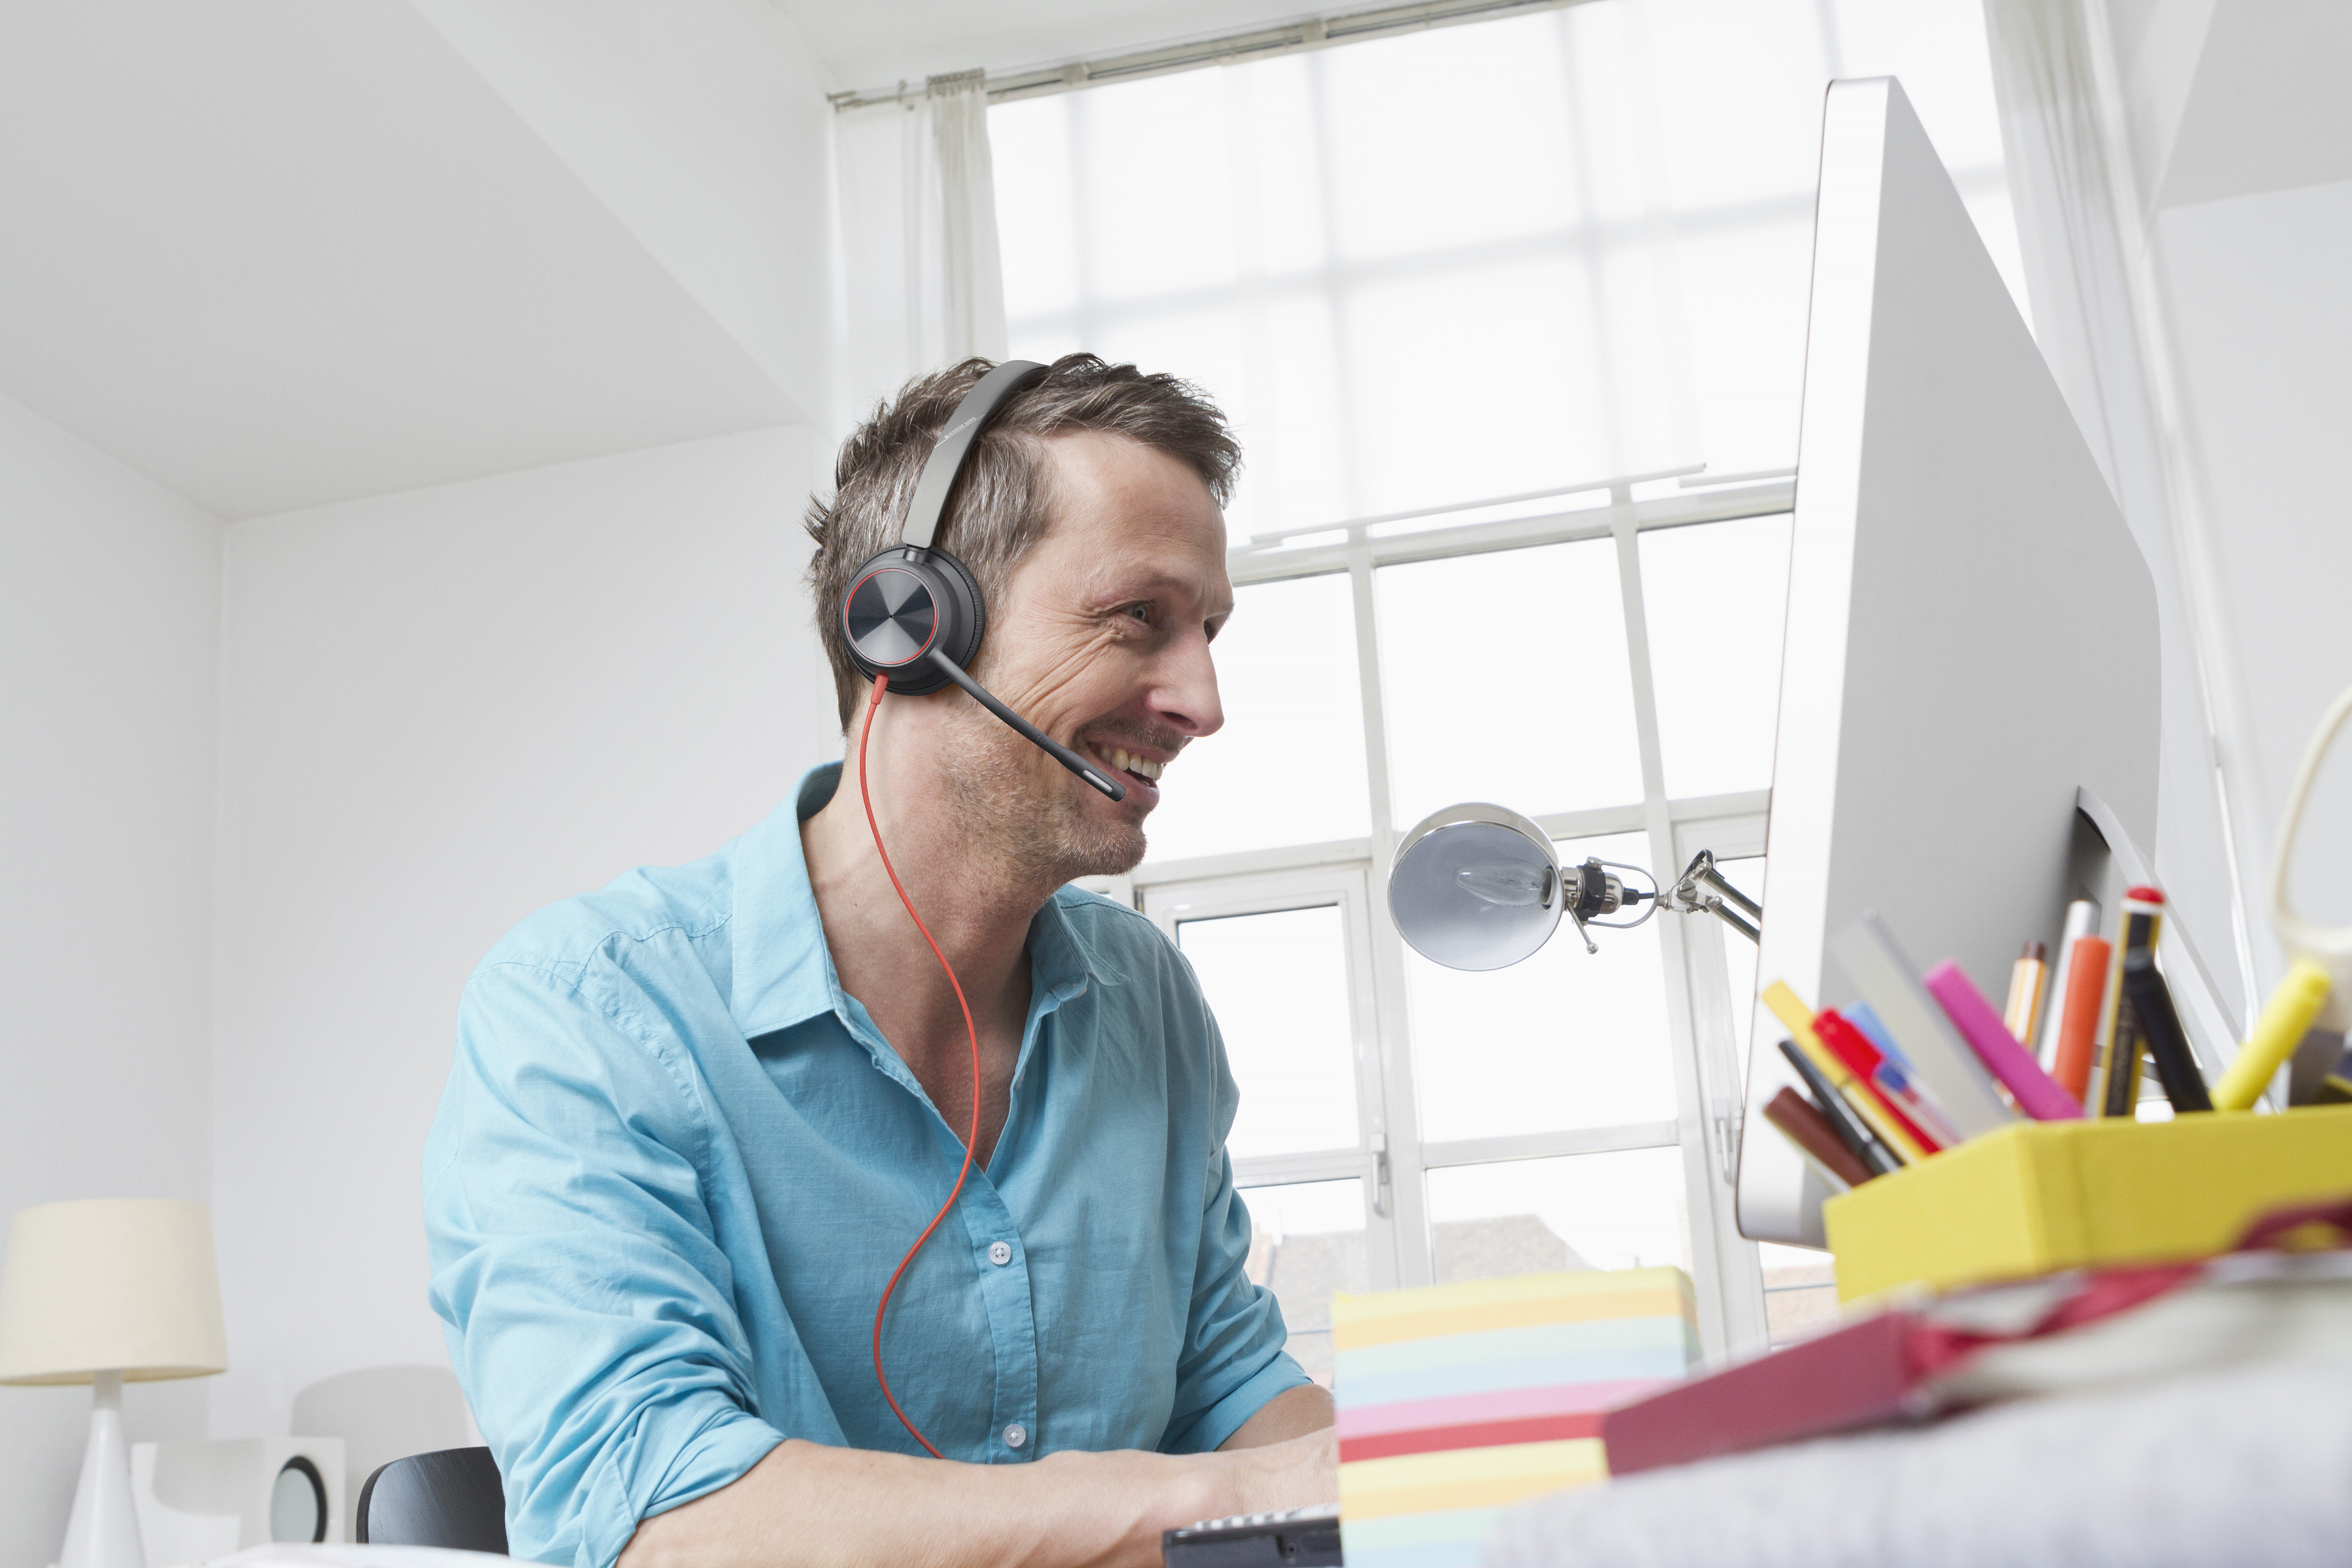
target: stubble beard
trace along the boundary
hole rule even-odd
[[[1083,787],[1024,738],[973,704],[960,704],[941,754],[943,770],[969,842],[997,858],[1015,879],[1054,888],[1079,877],[1125,874],[1144,858],[1147,841],[1139,824],[1104,821],[1089,815]]]

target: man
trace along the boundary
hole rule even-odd
[[[1223,1147],[1237,1096],[1192,971],[1141,916],[1066,884],[1137,864],[1162,771],[1223,722],[1209,645],[1232,609],[1221,511],[1239,453],[1217,412],[1176,381],[1077,354],[1013,397],[983,430],[950,499],[939,542],[970,566],[986,596],[987,629],[971,673],[1043,731],[1126,783],[1122,801],[1095,792],[956,689],[881,699],[861,744],[871,688],[850,659],[838,609],[859,565],[897,541],[922,462],[984,361],[913,383],[845,445],[833,502],[813,507],[811,581],[852,761],[814,770],[771,819],[704,862],[641,871],[528,918],[485,959],[464,994],[454,1069],[425,1152],[433,1301],[506,1485],[512,1551],[589,1568],[783,1563],[1155,1563],[1160,1530],[1194,1519],[1325,1500],[1334,1494],[1330,1402],[1286,1353],[1279,1309],[1244,1272],[1250,1228]],[[951,1191],[975,1113],[978,1129],[967,1185],[891,1295],[878,1351],[904,1423],[876,1377],[877,1307],[898,1261]],[[972,1021],[889,882],[857,790],[861,752],[882,845],[970,1002]]]

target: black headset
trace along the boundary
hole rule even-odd
[[[1115,801],[1124,799],[1127,786],[1038,730],[979,684],[967,671],[979,650],[987,622],[979,584],[956,556],[932,544],[964,462],[990,417],[1012,396],[1046,376],[1048,367],[1032,362],[1006,361],[982,377],[961,399],[925,463],[905,521],[899,543],[871,558],[860,568],[841,605],[842,623],[852,660],[869,679],[887,677],[887,690],[907,695],[925,695],[952,681],[1012,728],[1093,787]]]

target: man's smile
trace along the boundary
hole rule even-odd
[[[1083,749],[1114,770],[1137,782],[1154,797],[1158,793],[1158,782],[1180,748],[1153,746],[1134,739],[1111,740],[1108,738],[1086,737],[1080,742]]]

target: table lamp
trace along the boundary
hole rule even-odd
[[[19,1210],[13,1220],[0,1285],[0,1383],[25,1384],[92,1384],[94,1409],[82,1468],[57,1568],[145,1568],[121,1414],[122,1383],[218,1374],[228,1365],[208,1209],[201,1204],[165,1200],[91,1200],[49,1204]]]
[[[1549,941],[1563,913],[1573,922],[1589,952],[1597,951],[1590,929],[1638,926],[1659,910],[1713,916],[1756,942],[1762,909],[1722,877],[1709,851],[1700,850],[1680,879],[1663,889],[1643,868],[1591,858],[1579,866],[1559,864],[1548,834],[1534,821],[1493,803],[1465,802],[1433,812],[1402,837],[1391,871],[1388,894],[1391,914],[1402,938],[1424,957],[1450,968],[1476,972],[1507,967],[1531,955]],[[1612,868],[1652,882],[1648,889],[1629,886]],[[1645,903],[1649,906],[1629,921],[1603,920]]]

